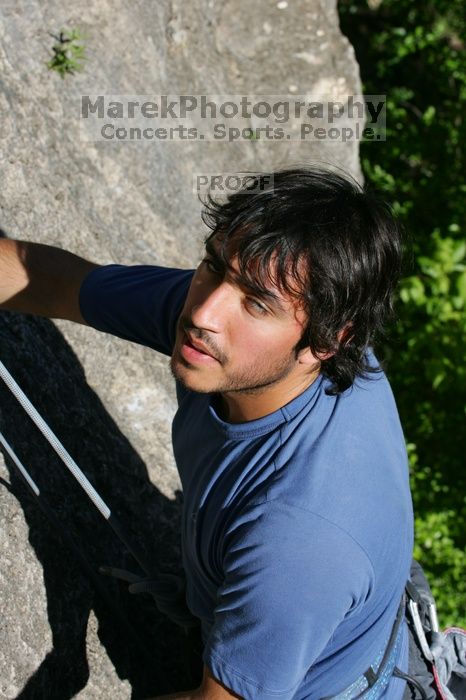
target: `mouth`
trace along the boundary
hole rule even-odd
[[[192,338],[184,332],[180,351],[185,360],[199,364],[200,363],[217,363],[218,361],[216,357],[211,352],[204,343],[196,339]]]

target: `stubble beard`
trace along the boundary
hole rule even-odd
[[[207,379],[202,382],[196,382],[194,373],[194,381],[190,382],[189,373],[186,377],[184,372],[178,368],[180,363],[189,371],[190,365],[181,357],[177,363],[172,356],[170,366],[172,376],[187,389],[199,393],[214,393],[223,394],[230,393],[246,395],[258,395],[287,377],[295,367],[296,361],[296,356],[293,351],[287,358],[277,363],[272,369],[268,366],[263,365],[260,369],[255,365],[224,378],[222,383],[208,385],[208,368],[201,370],[206,373]]]

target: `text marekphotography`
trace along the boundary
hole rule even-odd
[[[81,138],[86,141],[129,142],[208,141],[230,142],[247,141],[277,142],[282,141],[385,141],[386,113],[386,95],[344,96],[337,99],[310,95],[302,96],[198,95],[128,95],[90,94],[81,96],[79,116],[81,125]]]

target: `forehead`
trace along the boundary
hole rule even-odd
[[[296,313],[303,310],[302,294],[292,273],[292,261],[288,260],[288,264],[282,265],[279,272],[278,251],[269,253],[266,263],[259,253],[247,256],[238,254],[238,241],[234,239],[227,240],[225,244],[220,234],[214,234],[205,241],[205,248],[208,255],[215,260],[218,266],[225,269],[225,273],[236,286],[262,299],[279,314],[296,317]],[[286,280],[284,285],[282,277],[285,276]]]

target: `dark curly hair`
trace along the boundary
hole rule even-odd
[[[334,383],[326,391],[332,395],[340,394],[352,385],[356,377],[382,371],[381,367],[370,366],[366,351],[377,336],[383,334],[386,321],[393,315],[393,293],[401,273],[402,259],[402,232],[388,204],[351,178],[319,167],[300,167],[268,173],[250,175],[242,189],[228,196],[224,202],[215,201],[209,193],[203,203],[202,219],[211,230],[205,240],[205,244],[217,234],[221,245],[219,251],[226,266],[231,268],[231,259],[237,256],[240,274],[259,292],[266,293],[265,282],[272,282],[276,288],[297,298],[307,313],[307,325],[299,342],[294,349],[296,353],[307,346],[321,362],[320,371]],[[329,359],[320,359],[319,354],[334,353]],[[336,335],[344,328],[344,333],[339,343]]]

